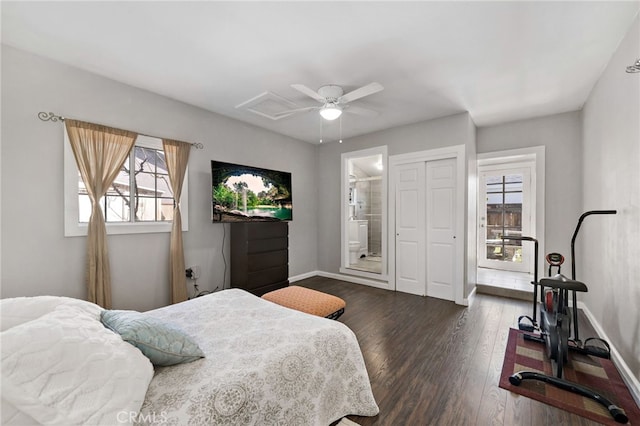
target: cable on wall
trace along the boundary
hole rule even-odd
[[[223,225],[223,238],[222,242],[221,251],[222,256],[224,265],[223,276],[223,281],[222,288],[223,290],[227,287],[226,286],[227,264],[225,254],[224,256],[224,251],[226,236],[226,227],[224,223]]]

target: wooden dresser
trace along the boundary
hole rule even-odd
[[[244,289],[259,296],[270,291],[288,286],[288,222],[240,222],[231,224],[230,252],[231,274],[231,287]]]

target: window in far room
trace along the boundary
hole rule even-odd
[[[131,152],[113,183],[108,190],[106,195],[100,199],[100,204],[105,220],[108,234],[148,233],[153,232],[170,232],[173,216],[174,202],[161,139],[139,135]],[[65,236],[73,236],[86,235],[87,226],[91,213],[91,204],[87,191],[78,171],[65,129]],[[183,230],[188,230],[188,179],[185,175],[181,203]]]

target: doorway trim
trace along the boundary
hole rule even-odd
[[[429,150],[389,156],[389,171],[388,176],[389,184],[388,239],[388,271],[389,289],[396,291],[396,245],[395,232],[396,214],[395,210],[396,200],[395,190],[396,186],[395,177],[396,168],[400,165],[421,162],[426,162],[452,158],[456,160],[456,205],[460,207],[456,211],[456,217],[455,221],[457,235],[455,247],[455,255],[457,260],[455,270],[454,302],[459,305],[467,305],[464,295],[465,281],[465,270],[468,262],[465,256],[465,247],[468,236],[468,231],[465,226],[466,198],[466,155],[465,144]]]
[[[535,235],[532,236],[538,240],[539,246],[538,265],[543,264],[545,253],[544,246],[545,236],[545,146],[536,146],[525,148],[490,152],[477,154],[477,170],[482,166],[512,165],[513,164],[533,161],[535,164],[535,183]],[[478,182],[476,186],[478,191],[478,200],[477,215],[481,215],[480,206],[480,176],[478,172]],[[477,256],[481,255],[478,249]]]
[[[341,154],[341,192],[340,196],[341,250],[341,262],[339,270],[340,274],[345,274],[352,275],[384,282],[388,282],[388,267],[389,263],[387,238],[388,232],[388,199],[387,195],[388,191],[388,154],[387,145],[375,147],[356,151],[346,152]],[[349,198],[348,188],[349,182],[348,160],[355,158],[373,156],[375,155],[381,155],[383,169],[381,175],[382,182],[381,195],[381,221],[382,225],[381,238],[381,246],[382,262],[380,274],[348,268],[349,260],[349,241],[346,226],[349,216],[347,207]]]

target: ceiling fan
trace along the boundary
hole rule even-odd
[[[378,113],[372,110],[351,105],[350,102],[373,94],[383,90],[384,88],[381,84],[374,82],[344,94],[342,87],[335,85],[326,85],[319,88],[317,92],[301,84],[292,84],[291,87],[323,104],[319,106],[300,108],[281,112],[276,115],[280,116],[284,116],[312,110],[319,110],[321,116],[327,120],[336,120],[344,111],[366,116],[374,116]]]

